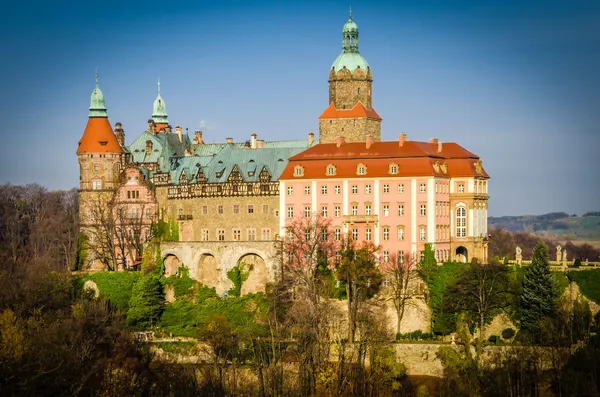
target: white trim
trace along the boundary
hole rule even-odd
[[[374,205],[373,212],[377,216],[379,221],[380,213],[380,184],[377,178],[373,183],[374,194],[373,207]],[[374,231],[373,229],[374,236],[373,240],[375,245],[379,245],[380,241],[380,222],[376,222],[374,226]]]
[[[454,215],[454,209],[450,208],[450,238],[451,238],[455,237],[454,222],[455,224]]]
[[[415,244],[417,241],[417,215],[418,217],[417,208],[417,181],[414,177],[411,181],[411,204],[410,209],[411,231],[411,243]]]
[[[466,193],[474,193],[474,179],[472,178],[467,180],[467,189]]]
[[[317,183],[316,181],[312,181],[311,186],[311,211],[313,214],[318,212],[317,205],[317,193],[318,195],[317,188]]]
[[[285,182],[280,181],[279,210],[279,223],[280,231],[279,236],[285,238],[285,220],[287,215],[286,212],[286,186]]]
[[[436,218],[435,195],[435,178],[431,178],[426,182],[428,183],[427,190],[427,242],[435,243]]]
[[[469,237],[473,237],[473,216],[474,216],[473,212],[473,208],[469,208],[468,210],[467,223],[467,236]]]

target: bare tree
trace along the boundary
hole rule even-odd
[[[382,264],[381,268],[386,281],[385,284],[388,290],[387,301],[392,301],[397,315],[397,321],[396,333],[401,333],[401,324],[406,308],[412,305],[416,307],[415,301],[415,297],[418,293],[418,285],[421,281],[416,269],[417,261],[413,256],[407,261],[403,261],[402,258],[398,258],[395,254],[391,254],[387,263]]]
[[[84,201],[85,212],[82,216],[82,228],[86,238],[86,249],[90,262],[99,261],[107,271],[116,271],[118,263],[116,250],[117,246],[116,238],[117,234],[115,214],[108,201],[99,196],[94,196]]]

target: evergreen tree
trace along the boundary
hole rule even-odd
[[[129,309],[127,315],[127,320],[128,324],[140,328],[144,328],[148,326],[156,324],[165,308],[165,299],[163,287],[158,278],[153,275],[147,275],[140,278],[140,280],[134,285],[131,298],[129,302]]]
[[[559,294],[559,292],[550,269],[547,246],[542,242],[538,242],[534,249],[531,264],[526,271],[523,282],[523,289],[521,295],[521,327],[529,331],[534,332],[539,328],[540,321],[546,316],[551,315],[555,311]]]

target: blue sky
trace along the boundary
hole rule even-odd
[[[66,189],[78,186],[77,143],[85,127],[95,70],[97,66],[111,124],[122,122],[128,144],[144,130],[152,109],[158,76],[171,124],[194,130],[203,127],[207,142],[221,142],[227,137],[246,141],[253,131],[265,140],[305,138],[309,132],[318,132],[317,116],[328,106],[328,71],[341,48],[341,29],[348,16],[349,3],[337,1],[108,1],[88,7],[85,2],[11,2],[1,16],[0,103],[6,122],[2,132],[0,183],[39,183],[51,189]],[[409,139],[425,141],[432,137],[459,143],[480,156],[490,176],[490,215],[539,214],[552,211],[576,213],[600,209],[600,180],[597,161],[600,153],[600,1],[402,1],[386,2],[352,1],[353,14],[360,30],[360,51],[374,70],[373,106],[383,118],[382,139],[395,140],[399,132],[406,132]]]

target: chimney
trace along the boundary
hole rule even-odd
[[[192,156],[192,153],[190,149],[188,148],[186,149],[185,150],[184,155],[185,157],[189,157]]]
[[[233,138],[226,138],[226,143],[230,144],[233,143]]]
[[[114,131],[117,138],[117,140],[120,146],[123,147],[124,145],[125,133],[120,122],[117,122],[115,125],[115,129]]]
[[[438,153],[441,153],[442,151],[443,145],[441,141],[439,141],[438,144],[438,150],[437,148]]]
[[[177,132],[179,142],[182,143],[182,131],[181,127],[177,126],[176,129],[176,134]],[[170,127],[169,130],[170,132]]]
[[[336,147],[338,148],[343,144],[345,143],[345,140],[343,136],[338,136],[336,139]]]
[[[262,149],[264,146],[264,140],[257,140],[257,144],[256,142],[257,148]]]
[[[257,138],[256,140],[257,135],[256,133],[252,133],[251,136],[251,148],[254,149],[256,148],[256,144]]]
[[[406,133],[402,133],[400,134],[399,135],[399,147],[402,147],[406,141],[407,135]]]
[[[199,130],[196,130],[194,134],[194,136],[193,140],[194,144],[204,144],[203,139],[203,132]]]
[[[314,141],[314,134],[315,133],[311,132],[308,135],[308,145],[311,146],[312,146],[312,145]]]
[[[243,148],[244,149],[250,149],[251,147],[251,142],[249,141],[245,141]]]
[[[367,135],[366,138],[366,149],[369,149],[373,143],[373,136],[371,135]]]
[[[148,122],[148,132],[153,135],[155,135],[156,134],[155,129],[155,124],[153,120],[151,119],[149,119]]]
[[[436,138],[430,138],[430,143],[432,144],[436,144],[438,143],[438,139]]]

